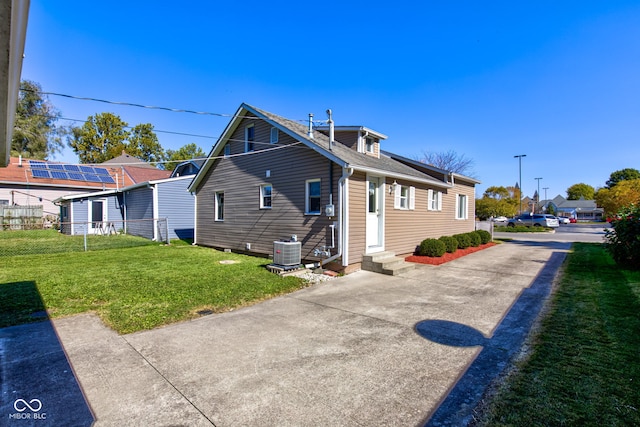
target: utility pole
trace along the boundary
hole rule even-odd
[[[522,154],[520,155],[515,155],[514,158],[518,158],[519,160],[519,206],[520,208],[519,213],[521,216],[522,212],[522,176],[521,169],[522,171],[521,165],[522,157],[526,157],[526,154]]]
[[[543,190],[545,190],[545,200],[547,200],[547,189],[548,191],[549,187],[543,187]]]
[[[536,207],[539,207],[540,191],[540,180],[544,178],[540,177],[539,178],[535,178],[533,179],[537,180],[538,185],[536,186],[538,187],[537,194]]]

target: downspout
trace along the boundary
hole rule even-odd
[[[321,261],[321,265],[324,265],[342,256],[344,247],[346,247],[348,225],[346,219],[348,218],[347,213],[348,210],[345,184],[347,180],[354,172],[352,168],[344,168],[342,177],[338,180],[338,197],[339,201],[338,222],[338,250],[335,255]],[[342,266],[347,266],[346,261],[343,256],[342,262]]]
[[[196,191],[191,193],[193,195],[194,199],[194,214],[193,212],[194,218],[194,227],[193,240],[192,245],[197,245],[197,200],[198,200]]]
[[[158,218],[159,214],[158,209],[158,198],[157,185],[152,185],[154,186],[150,186],[152,193],[153,215],[152,213],[154,231],[153,229],[153,241],[159,241],[158,230]]]

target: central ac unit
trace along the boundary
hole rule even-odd
[[[278,265],[289,266],[299,265],[301,262],[301,242],[274,241],[274,249],[273,260],[274,264]]]

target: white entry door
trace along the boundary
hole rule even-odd
[[[90,229],[94,234],[103,230],[107,221],[107,217],[106,200],[91,200],[89,204],[89,213]]]
[[[384,195],[383,186],[384,180],[380,177],[368,176],[367,181],[367,200],[366,207],[367,211],[366,222],[366,249],[367,253],[379,252],[384,250],[383,232],[384,220]]]

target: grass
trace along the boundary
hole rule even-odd
[[[4,231],[0,232],[0,258],[7,256],[63,253],[68,252],[84,252],[84,235],[76,235],[72,236],[63,234],[53,229],[46,230],[28,230]],[[127,235],[87,235],[87,249],[96,250],[153,245],[158,245],[158,243],[145,238]]]
[[[270,261],[266,259],[222,252],[211,249],[177,244],[168,246],[155,244],[151,246],[85,252],[3,257],[0,272],[0,327],[41,320],[43,316],[57,317],[92,311],[98,314],[105,323],[121,334],[153,328],[170,323],[197,317],[202,313],[226,311],[298,289],[305,285],[301,279],[293,277],[281,277],[267,271],[264,267]],[[219,263],[224,260],[234,263]]]
[[[499,388],[484,411],[483,419],[476,425],[501,426],[554,426],[558,425],[609,426],[640,425],[640,272],[621,271],[599,244],[574,244],[574,251],[568,257],[563,275],[547,313],[533,342],[530,356],[517,365],[514,371]]]

